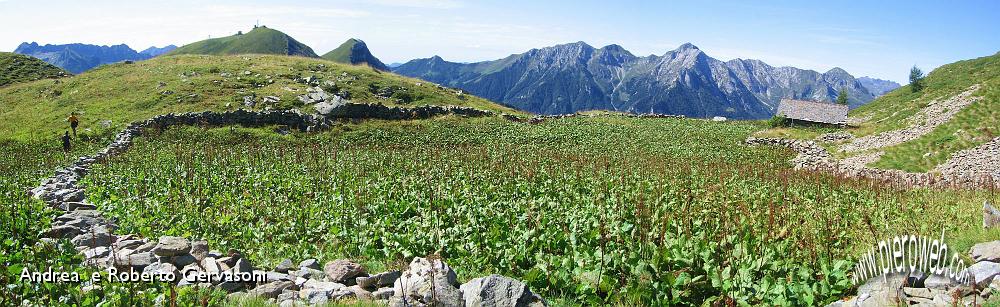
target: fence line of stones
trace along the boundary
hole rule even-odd
[[[840,163],[824,148],[814,141],[779,138],[764,138],[748,137],[744,142],[749,145],[765,145],[787,147],[799,153],[791,161],[795,169],[831,172],[837,176],[867,178],[891,184],[896,186],[919,187],[983,188],[1000,188],[1000,181],[989,175],[966,173],[947,175],[928,173],[916,173],[897,170],[850,166]]]
[[[547,303],[520,281],[497,275],[476,278],[460,285],[455,272],[440,259],[415,257],[405,271],[389,271],[370,275],[361,265],[346,259],[334,260],[321,267],[317,259],[307,259],[296,264],[287,258],[270,271],[256,268],[236,250],[222,252],[210,249],[206,241],[167,236],[152,240],[132,234],[112,234],[116,228],[114,221],[104,217],[95,206],[86,201],[85,191],[78,183],[91,167],[127,150],[135,138],[140,136],[148,129],[161,129],[177,125],[232,125],[253,126],[286,125],[302,131],[316,131],[328,128],[332,119],[339,118],[399,120],[425,118],[449,114],[464,116],[495,116],[493,112],[461,107],[431,106],[406,108],[361,104],[345,104],[323,115],[304,114],[296,110],[205,112],[162,115],[129,124],[107,147],[90,156],[83,156],[67,167],[62,168],[27,193],[50,206],[64,211],[43,234],[45,241],[52,243],[60,239],[68,239],[85,258],[85,264],[127,272],[141,272],[150,276],[175,277],[165,280],[180,286],[198,286],[204,288],[218,288],[237,295],[259,296],[284,306],[304,304],[320,304],[333,300],[352,298],[363,300],[387,300],[390,306],[543,306]],[[85,292],[101,286],[92,284],[84,287]]]

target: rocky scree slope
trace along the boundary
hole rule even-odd
[[[757,119],[771,117],[780,99],[787,98],[833,101],[841,88],[848,90],[850,107],[856,107],[872,100],[875,96],[850,74],[838,68],[822,73],[790,67],[773,67],[761,61],[736,59],[725,62],[712,58],[692,44],[685,44],[660,56],[652,55],[644,57],[635,56],[620,46],[612,45],[597,49],[581,42],[532,50],[493,61],[473,63],[453,63],[438,57],[413,60],[393,69],[396,73],[466,90],[476,95],[526,111],[544,114],[563,114],[595,109],[642,113],[657,113],[704,117],[722,116],[730,118]]]

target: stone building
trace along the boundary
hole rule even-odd
[[[781,100],[777,110],[777,115],[782,116],[798,124],[811,124],[830,125],[845,126],[847,122],[848,106],[839,104],[822,102],[788,99]]]

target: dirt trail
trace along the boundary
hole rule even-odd
[[[979,84],[970,87],[965,91],[957,95],[942,101],[934,100],[925,108],[909,118],[911,125],[904,129],[888,131],[854,139],[850,142],[840,146],[839,150],[843,152],[857,152],[897,145],[909,141],[916,139],[930,132],[935,128],[949,120],[965,107],[981,99],[983,97],[971,97],[972,93],[979,89]]]

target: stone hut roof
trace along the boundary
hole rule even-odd
[[[777,110],[777,115],[782,115],[789,119],[819,123],[839,125],[845,125],[847,122],[848,106],[833,103],[786,99],[781,100]]]

